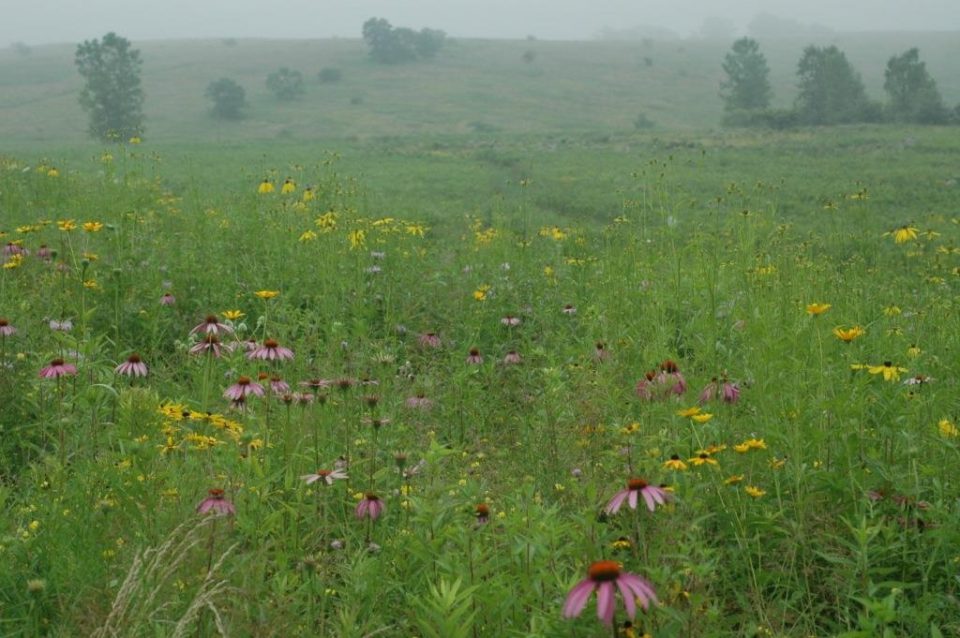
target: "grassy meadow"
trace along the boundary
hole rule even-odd
[[[960,128],[844,127],[783,132],[715,130],[722,111],[716,92],[724,44],[694,43],[455,42],[436,62],[386,69],[370,64],[357,41],[143,43],[148,130],[141,144],[105,146],[86,140],[71,45],[0,54],[0,518],[0,636],[651,636],[842,637],[960,636],[959,363],[960,359]],[[950,104],[960,99],[955,38],[928,34],[840,39],[877,99],[886,58],[916,44]],[[266,72],[298,61],[309,81],[325,65],[344,70],[339,85],[311,84],[300,102],[277,104],[261,87]],[[205,113],[203,88],[222,75],[248,85],[248,117],[218,124]],[[788,105],[799,42],[766,51],[780,104]],[[643,111],[658,126],[635,132],[633,119]]]

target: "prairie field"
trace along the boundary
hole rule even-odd
[[[720,129],[719,66],[726,44],[461,41],[433,64],[381,68],[367,61],[360,41],[289,42],[143,42],[148,129],[137,143],[101,144],[87,140],[70,44],[0,57],[0,636],[405,636],[430,637],[679,636],[814,637],[960,636],[960,144],[960,127],[850,126],[772,131]],[[261,89],[248,89],[249,113],[238,122],[213,121],[202,92],[209,80],[232,75],[260,88],[266,72],[299,61],[308,78],[325,65],[344,69],[341,84],[311,84],[302,100],[279,105]],[[918,42],[907,35],[842,39],[877,96],[886,58]],[[960,99],[956,38],[927,33],[920,43],[950,105]],[[768,50],[777,100],[788,105],[798,41]],[[640,112],[655,126],[634,130]]]

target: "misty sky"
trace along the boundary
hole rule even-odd
[[[685,36],[698,31],[706,16],[727,16],[742,32],[755,15],[762,12],[823,25],[838,31],[887,30],[960,30],[960,0],[461,0],[191,0],[0,0],[0,47],[18,41],[33,44],[78,41],[99,36],[112,30],[132,40],[171,38],[238,37],[294,38],[359,37],[362,22],[371,16],[385,17],[396,26],[439,28],[456,37],[521,38],[531,34],[543,39],[589,39],[605,27],[626,28],[641,25],[659,25]]]

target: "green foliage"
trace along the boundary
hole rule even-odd
[[[880,120],[879,106],[869,102],[861,77],[853,68],[842,51],[835,46],[824,47],[809,46],[805,49],[798,66],[799,93],[795,105],[800,121],[806,124],[823,125]]]
[[[244,88],[235,81],[229,78],[221,78],[210,83],[207,88],[205,94],[213,102],[212,113],[215,117],[222,119],[240,119],[243,109],[247,106]]]
[[[317,76],[320,83],[327,84],[339,82],[342,80],[343,76],[341,69],[333,67],[324,67],[318,72]]]
[[[417,59],[427,59],[435,57],[445,43],[447,37],[443,31],[425,28],[418,32],[404,27],[394,27],[384,18],[371,18],[363,24],[362,36],[369,48],[371,57],[380,64],[398,64],[413,61]]]
[[[304,93],[304,80],[301,72],[284,67],[282,67],[269,75],[266,80],[266,87],[270,91],[281,101],[291,101],[301,97]]]
[[[923,124],[944,124],[949,120],[949,114],[934,80],[927,71],[926,64],[919,59],[918,48],[912,48],[898,56],[891,57],[886,66],[884,87],[889,99],[887,107],[890,118],[895,121]]]
[[[724,109],[729,113],[737,111],[753,111],[767,109],[772,95],[769,79],[769,68],[756,40],[748,38],[742,38],[733,43],[732,51],[727,54],[722,66],[727,78],[721,83],[721,96],[724,101]]]
[[[141,58],[138,50],[132,49],[129,41],[112,32],[105,35],[102,40],[90,40],[78,45],[75,55],[75,64],[85,83],[80,95],[80,103],[89,115],[89,132],[91,136],[104,141],[129,139],[143,134],[143,115],[142,110],[144,98],[140,77]]]
[[[656,123],[645,113],[640,113],[634,120],[633,125],[636,130],[647,130],[651,129],[656,128]]]

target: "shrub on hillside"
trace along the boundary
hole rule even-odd
[[[325,84],[334,83],[341,81],[343,75],[340,69],[332,67],[325,67],[320,70],[317,75],[320,82]]]
[[[303,78],[302,74],[298,71],[290,69],[286,67],[282,67],[267,77],[266,84],[267,88],[279,99],[285,101],[293,100],[304,94]]]

